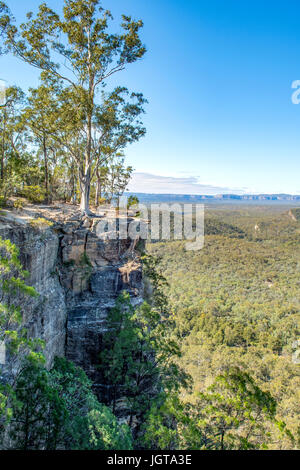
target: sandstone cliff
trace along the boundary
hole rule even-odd
[[[106,331],[106,318],[108,310],[112,307],[122,290],[127,290],[130,294],[133,304],[139,304],[142,300],[143,287],[141,262],[136,247],[138,240],[124,239],[112,239],[109,232],[96,230],[100,220],[102,224],[112,216],[108,211],[100,218],[82,219],[77,210],[64,206],[54,208],[30,208],[19,214],[8,211],[0,215],[0,236],[5,239],[9,239],[20,248],[20,257],[25,269],[30,272],[29,284],[35,287],[39,294],[38,298],[23,299],[24,323],[33,338],[42,338],[46,344],[44,353],[49,367],[55,356],[65,356],[82,367],[93,381],[96,391],[101,389],[97,372],[97,365],[103,337]],[[43,217],[52,222],[53,226],[32,223],[32,220],[38,221],[37,217]]]

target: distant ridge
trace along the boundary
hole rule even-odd
[[[128,192],[126,195],[136,195],[141,203],[183,202],[189,203],[202,202],[219,202],[224,201],[233,202],[237,201],[264,202],[262,201],[271,202],[287,202],[291,201],[300,203],[300,195],[280,194],[259,194],[255,195],[247,194],[240,195],[234,194],[203,195],[173,194],[163,194],[141,193]]]

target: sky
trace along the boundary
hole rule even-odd
[[[135,173],[129,190],[139,192],[197,194],[240,193],[283,193],[300,194],[300,105],[292,104],[292,82],[300,79],[300,3],[293,0],[286,2],[263,0],[156,0],[104,0],[102,5],[112,11],[118,29],[120,14],[125,13],[144,21],[142,39],[148,49],[146,56],[113,79],[115,83],[143,93],[148,100],[144,122],[147,129],[146,137],[126,149],[126,163],[134,167]],[[0,57],[0,77],[10,85],[16,84],[25,88],[38,85],[38,72],[14,57]],[[41,0],[6,0],[18,22],[24,20],[27,11],[36,11]],[[47,4],[56,11],[61,9],[64,0],[47,0]]]

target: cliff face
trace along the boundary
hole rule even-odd
[[[132,303],[136,305],[142,301],[142,272],[140,260],[135,248],[137,242],[129,239],[110,239],[110,232],[97,233],[97,219],[91,220],[92,228],[73,227],[63,228],[65,233],[61,241],[62,264],[61,269],[61,281],[66,294],[67,316],[67,330],[66,353],[67,358],[83,368],[92,380],[96,391],[101,389],[101,379],[97,371],[103,336],[106,331],[106,321],[108,310],[113,307],[117,298],[124,289],[130,293]],[[85,226],[90,222],[86,219]]]
[[[25,223],[23,224],[13,220],[4,220],[1,217],[0,226],[0,236],[4,239],[9,239],[20,248],[20,259],[25,269],[30,272],[30,278],[25,281],[35,287],[40,296],[36,298],[28,297],[20,299],[24,316],[24,326],[28,329],[29,333],[32,338],[40,338],[44,340],[46,345],[44,351],[48,366],[50,366],[53,360],[55,355],[62,356],[65,351],[67,310],[65,300],[65,294],[56,274],[57,257],[59,245],[59,240],[57,235],[49,230],[42,232],[35,230]],[[13,302],[18,303],[18,299],[13,299]]]
[[[44,353],[49,367],[55,356],[65,356],[84,369],[94,383],[96,390],[100,388],[97,366],[103,337],[106,331],[106,319],[108,310],[114,306],[117,297],[124,289],[130,293],[133,304],[139,304],[142,300],[143,283],[140,259],[136,249],[137,240],[123,239],[111,239],[110,232],[96,230],[100,218],[83,219],[77,214],[70,217],[70,213],[59,221],[59,211],[50,215],[46,211],[47,218],[53,221],[53,227],[32,228],[28,216],[21,218],[8,213],[0,217],[0,236],[5,239],[9,239],[20,248],[20,258],[24,268],[30,272],[30,278],[26,281],[34,287],[40,295],[36,298],[22,299],[24,310],[24,323],[33,338],[42,338],[46,344]],[[45,212],[37,214],[45,216]],[[101,223],[106,220],[102,218]]]

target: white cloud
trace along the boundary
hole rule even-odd
[[[198,178],[193,176],[183,177],[177,177],[154,175],[149,173],[137,172],[133,174],[133,176],[128,188],[130,192],[142,193],[165,194],[207,195],[226,194],[243,194],[245,191],[241,189],[235,189],[226,187],[222,187],[206,184],[199,183]]]

